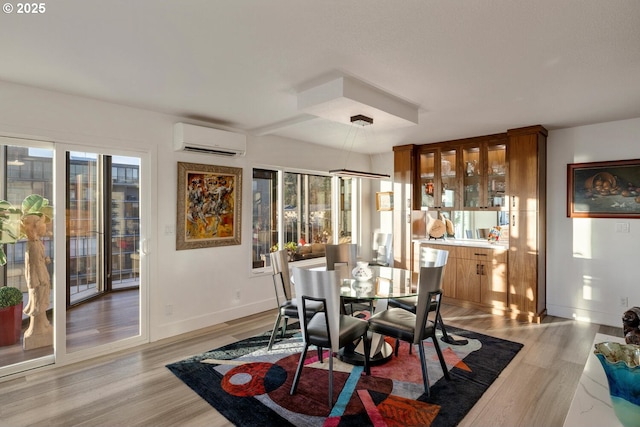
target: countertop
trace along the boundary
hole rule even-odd
[[[420,238],[418,239],[413,239],[413,243],[425,243],[439,245],[468,246],[466,247],[478,247],[492,249],[508,249],[508,242],[501,242],[491,243],[484,239],[438,239]]]
[[[596,334],[591,350],[564,423],[564,427],[600,427],[604,426],[611,427],[623,426],[615,415],[612,405],[609,392],[609,388],[605,372],[593,351],[596,343],[611,342],[625,343],[624,338],[602,334]]]

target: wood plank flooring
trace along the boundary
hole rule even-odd
[[[139,293],[137,289],[113,292],[89,301],[68,310],[66,316],[67,352],[73,352],[90,347],[113,342],[138,335],[139,331]],[[53,354],[53,346],[43,347],[30,350],[23,350],[23,344],[24,332],[30,324],[27,319],[23,324],[23,330],[20,340],[14,345],[0,347],[0,366],[5,366],[26,361]],[[50,323],[54,325],[51,310],[48,314]]]
[[[27,373],[23,376],[0,383],[0,426],[230,426],[229,422],[165,368],[166,364],[263,332],[271,328],[275,315],[274,310],[106,356],[68,366]],[[549,316],[539,325],[526,324],[468,309],[444,305],[442,313],[446,324],[523,343],[524,347],[459,425],[464,426],[562,426],[596,332],[622,336],[622,329],[578,322]]]

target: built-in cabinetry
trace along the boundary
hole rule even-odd
[[[453,141],[445,143],[417,146],[415,159],[417,158],[414,194],[414,209],[433,209],[450,210],[463,208],[468,209],[496,209],[507,205],[506,195],[507,185],[507,134],[499,134],[484,137]]]
[[[509,191],[511,195],[509,228],[510,232],[508,262],[509,309],[513,316],[531,321],[538,321],[546,312],[546,193],[546,144],[547,130],[540,126],[509,130]]]
[[[507,172],[507,150],[506,138],[498,136],[486,140],[466,144],[461,147],[463,174],[463,205],[465,209],[473,208],[486,209],[500,208],[508,204],[506,200]]]
[[[496,314],[504,314],[508,313],[507,302],[508,298],[507,289],[507,259],[508,247],[501,245],[492,245],[488,248],[486,243],[480,242],[470,242],[466,244],[446,244],[446,241],[441,242],[415,240],[414,245],[414,253],[418,253],[424,248],[430,247],[436,249],[448,250],[449,254],[446,267],[443,288],[447,302],[486,310]],[[419,269],[419,261],[414,260],[414,270]]]
[[[441,212],[495,211],[509,245],[490,248],[474,247],[463,239],[478,239],[473,230],[465,230],[465,236],[456,236],[458,241],[451,248],[446,275],[455,277],[445,277],[445,295],[450,302],[482,308],[495,313],[501,312],[514,318],[536,322],[546,314],[545,267],[545,240],[546,130],[541,125],[509,130],[504,133],[424,145],[409,145],[394,147],[394,183],[401,193],[394,195],[394,248],[400,248],[400,252],[394,254],[396,267],[415,268],[415,251],[411,242],[428,236],[416,234],[416,227],[411,225],[415,212],[422,211],[434,219]],[[449,263],[456,266],[450,269]]]

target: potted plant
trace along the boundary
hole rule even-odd
[[[284,248],[287,252],[288,253],[289,261],[294,261],[295,255],[297,251],[298,247],[297,243],[293,241],[288,241],[290,242],[285,243]],[[277,251],[279,248],[277,243],[271,247],[270,251],[273,252]]]
[[[46,264],[51,261],[45,256],[44,246],[40,238],[46,234],[46,223],[52,219],[53,207],[49,205],[49,200],[41,196],[32,194],[26,197],[21,204],[21,208],[17,208],[7,201],[0,201],[0,265],[6,265],[7,259],[2,244],[15,244],[19,239],[27,238],[25,258],[25,274],[29,296],[28,304],[23,313],[30,316],[30,326],[25,333],[24,348],[29,349],[52,344],[53,331],[46,314],[49,304],[50,286],[50,279]],[[14,344],[19,339],[22,323],[22,292],[16,288],[4,288],[0,290],[7,295],[12,295],[12,298],[7,297],[8,302],[19,299],[18,307],[12,306],[14,313],[11,321],[0,321],[0,334],[6,334],[10,339],[7,345]]]
[[[15,345],[20,339],[22,320],[23,294],[19,289],[14,287],[4,286],[0,288],[0,326],[0,346]]]

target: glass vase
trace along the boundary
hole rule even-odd
[[[640,426],[640,346],[636,345],[611,342],[595,343],[595,354],[599,360],[606,374],[613,409],[617,417],[625,427]]]

